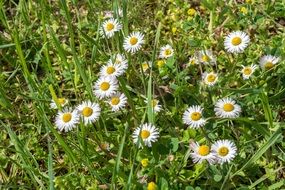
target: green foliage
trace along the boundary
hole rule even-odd
[[[74,0],[46,1],[21,0],[17,1],[0,1],[0,64],[0,189],[147,189],[148,183],[154,182],[160,190],[242,189],[281,189],[285,187],[284,119],[285,81],[284,53],[285,25],[284,15],[285,11],[284,2],[280,0],[272,1],[261,0],[225,1],[144,0],[140,1],[114,0],[110,1]],[[112,112],[108,103],[94,96],[92,86],[99,77],[100,68],[116,53],[122,53],[127,57],[129,67],[126,73],[118,78],[119,89],[127,96],[127,106],[117,112]],[[101,110],[100,119],[92,124],[85,125],[81,122],[77,127],[69,132],[58,131],[54,121],[58,111],[50,108],[51,99],[62,110],[58,100],[63,96],[69,100],[68,105],[74,107],[83,101],[90,100],[100,104]],[[237,145],[238,155],[229,163],[211,165],[205,161],[201,163],[194,163],[191,157],[192,150],[189,144],[194,141],[209,145],[220,139],[230,139]],[[237,30],[245,31],[250,37],[250,44],[242,54],[230,54],[224,50],[224,37],[229,33]],[[150,147],[144,146],[140,147],[132,139],[133,132],[141,123],[153,123],[159,130],[159,139]],[[242,108],[240,117],[232,119],[216,118],[214,110],[215,101],[224,97],[233,97]],[[200,105],[204,108],[203,115],[207,120],[206,126],[194,130],[183,123],[182,116],[185,110],[192,105]],[[280,57],[280,61],[272,68],[268,70],[257,69],[249,80],[244,80],[240,72],[243,65],[258,64],[260,57],[268,54]],[[105,19],[106,11],[112,11],[114,16],[122,23],[122,30],[109,40],[100,34],[100,28]],[[143,33],[145,42],[141,50],[135,54],[130,54],[123,50],[123,39],[135,30]],[[211,49],[218,60],[216,66],[189,63],[189,58],[195,56],[197,51]],[[210,87],[204,84],[201,79],[204,72],[218,72],[219,80],[215,86]],[[169,43],[174,48],[174,56],[164,60],[159,57],[159,48]],[[153,99],[158,99],[162,109],[158,114],[152,109]],[[143,63],[150,63],[148,70],[144,71]],[[146,167],[141,163],[144,158],[148,160]]]

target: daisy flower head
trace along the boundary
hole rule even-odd
[[[262,69],[267,70],[268,70],[274,67],[274,65],[278,63],[279,61],[279,57],[274,56],[270,55],[264,55],[266,56],[262,56],[260,59],[259,64]]]
[[[152,124],[145,123],[147,124],[142,124],[137,128],[135,130],[132,135],[134,143],[138,143],[138,142],[141,137],[143,144],[149,147],[150,147],[153,145],[151,144],[157,141],[159,136],[159,132],[157,128]]]
[[[73,110],[70,108],[66,108],[62,111],[58,111],[58,112],[55,119],[55,124],[57,128],[61,131],[63,131],[67,132],[76,127],[76,126],[79,122],[79,116],[77,110]]]
[[[245,48],[249,45],[250,39],[248,35],[244,32],[240,31],[234,31],[236,32],[232,32],[225,38],[224,45],[226,50],[231,53],[239,53],[243,52]]]
[[[124,74],[125,70],[126,69],[122,68],[119,64],[113,64],[112,62],[108,62],[107,65],[102,66],[100,70],[100,76],[107,77],[113,77],[115,78],[120,76]]]
[[[85,124],[90,124],[94,122],[98,119],[100,115],[101,109],[99,105],[99,104],[91,102],[92,101],[84,101],[79,105],[77,107],[78,113],[80,114]]]
[[[207,145],[199,145],[199,143],[197,142],[191,142],[190,145],[191,150],[194,152],[190,153],[191,158],[192,158],[194,163],[201,163],[205,160],[207,160],[210,164],[214,164],[216,160],[215,161],[215,156],[213,152],[211,151],[211,147]]]
[[[215,153],[217,160],[218,163],[223,164],[223,163],[232,161],[236,155],[237,154],[237,150],[236,146],[232,141],[228,140],[217,140],[212,146],[213,152]]]
[[[57,98],[58,102],[61,106],[61,107],[65,107],[63,106],[67,105],[68,101],[68,99],[62,98]],[[57,106],[54,100],[52,99],[50,104],[50,108],[53,109],[57,109]]]
[[[120,65],[121,68],[125,70],[128,68],[128,62],[124,55],[122,54],[118,54],[114,55],[111,59],[109,59],[108,63],[112,63],[115,64]]]
[[[119,92],[111,96],[109,100],[108,101],[108,102],[112,108],[112,111],[116,112],[117,111],[118,111],[123,108],[124,108],[127,102],[127,100],[126,96],[122,93],[119,93]]]
[[[207,73],[208,72],[204,72],[202,76],[203,80],[204,83],[209,86],[213,86],[217,83],[218,77],[218,75],[213,72]]]
[[[151,101],[151,105],[153,109],[154,112],[157,113],[161,111],[162,110],[162,106],[159,104],[159,100],[155,99],[152,99]],[[146,105],[148,102],[148,100],[145,100]]]
[[[202,117],[202,113],[203,109],[201,106],[195,105],[197,106],[192,106],[190,107],[184,112],[183,117],[183,123],[187,125],[191,128],[197,129],[205,125],[206,124],[206,120]]]
[[[141,50],[142,45],[144,42],[144,35],[142,33],[138,32],[132,32],[129,36],[125,37],[123,46],[126,51],[133,54],[139,50],[140,48]]]
[[[211,50],[202,50],[198,52],[198,59],[201,63],[205,64],[209,64],[214,65],[216,64],[216,59],[213,54]]]
[[[173,48],[168,44],[166,45],[162,47],[161,46],[160,53],[159,57],[165,59],[166,59],[173,56],[174,52]]]
[[[117,80],[115,78],[109,77],[100,77],[95,83],[93,91],[94,95],[100,99],[107,98],[105,97],[110,97],[111,95],[115,94],[118,88]]]
[[[239,117],[241,111],[241,107],[237,104],[236,105],[236,101],[232,99],[227,97],[228,98],[224,98],[220,99],[216,102],[214,110],[217,117],[224,118],[235,118]]]
[[[150,61],[146,62],[143,62],[141,66],[144,73],[151,67],[152,67],[152,62]]]
[[[251,66],[246,66],[242,65],[242,69],[241,72],[244,80],[245,80],[249,79],[256,69],[258,68],[257,65],[253,64],[249,65]]]
[[[191,56],[189,59],[189,60],[188,64],[192,66],[194,65],[198,65],[199,63],[199,61],[197,57],[195,56]]]
[[[117,32],[121,30],[122,28],[122,26],[117,19],[111,18],[103,22],[102,29],[101,27],[100,32],[102,36],[107,36],[105,37],[110,38],[114,36],[115,32]]]

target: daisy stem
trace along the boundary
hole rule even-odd
[[[207,142],[208,140],[211,144],[212,142],[208,135],[203,127],[201,127],[201,130],[204,136],[207,140]]]
[[[233,167],[233,165],[230,165],[230,168],[229,168],[227,173],[221,186],[220,190],[223,190],[224,186],[226,183],[226,182],[229,178],[230,173]]]
[[[135,127],[138,126],[138,117],[135,106],[133,100],[130,95],[126,87],[126,84],[124,79],[120,77],[118,79],[120,86],[120,87],[125,95],[126,95],[129,106],[130,105],[133,115],[134,119],[134,123]]]
[[[122,136],[119,148],[117,155],[117,157],[114,169],[113,168],[112,181],[111,179],[112,183],[111,189],[117,189],[116,186],[115,180],[117,179],[116,177],[119,172],[120,168],[120,164],[123,150],[125,144],[126,136],[128,132],[129,128],[129,126],[127,123],[124,130],[123,138]]]

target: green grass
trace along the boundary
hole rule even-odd
[[[105,189],[147,189],[147,183],[155,182],[158,189],[185,189],[189,190],[210,189],[285,189],[284,117],[285,85],[285,51],[284,4],[283,0],[269,1],[214,1],[152,0],[132,1],[122,0],[102,1],[82,0],[37,1],[29,0],[0,0],[0,7],[0,180],[0,189]],[[93,93],[93,86],[99,77],[100,68],[116,53],[124,54],[128,60],[129,67],[126,73],[118,78],[119,91],[125,94],[127,99],[127,106],[117,112],[112,112],[109,105],[103,100],[98,99]],[[57,100],[63,96],[69,100],[68,105],[73,108],[83,101],[88,100],[99,103],[102,111],[99,119],[95,123],[86,125],[82,122],[70,132],[60,132],[55,125],[56,110],[50,108],[51,99],[55,101],[60,110],[64,110]],[[192,151],[188,144],[193,141],[209,145],[220,139],[229,139],[235,143],[239,153],[230,163],[210,165],[206,162],[195,164],[191,157]],[[223,42],[226,35],[235,30],[245,31],[250,37],[250,44],[242,54],[231,54],[225,51]],[[160,137],[151,147],[138,146],[142,139],[138,143],[134,143],[132,137],[133,131],[142,123],[152,123],[159,129]],[[216,101],[224,97],[232,97],[243,108],[240,117],[233,119],[224,119],[215,117],[214,106]],[[280,60],[273,68],[266,71],[258,68],[249,80],[244,80],[241,75],[241,65],[258,64],[261,55],[270,55],[280,56]],[[192,129],[183,123],[182,116],[185,110],[191,105],[200,105],[204,108],[203,117],[207,118],[207,124],[201,129]],[[104,11],[113,11],[122,25],[122,30],[109,40],[100,35],[100,28],[104,21]],[[136,54],[128,54],[123,47],[123,38],[135,30],[143,33],[145,42],[142,48]],[[211,49],[218,60],[216,65],[189,65],[189,59],[196,51]],[[158,66],[160,48],[169,43],[174,49],[174,56],[164,60],[165,65]],[[204,71],[218,73],[218,83],[212,87],[207,87],[201,80]],[[152,99],[158,99],[163,111],[155,113],[152,107]],[[151,62],[152,66],[143,73],[144,62]],[[150,161],[147,167],[142,167],[141,160],[146,158]],[[194,8],[197,12],[193,16],[187,13],[189,8]],[[241,12],[242,7],[247,9],[247,13]]]

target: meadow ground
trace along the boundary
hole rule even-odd
[[[0,189],[132,189],[163,190],[240,189],[285,189],[284,119],[285,113],[285,0],[239,0],[219,1],[203,0],[199,1],[173,0],[38,0],[0,0],[0,7],[0,140]]]

